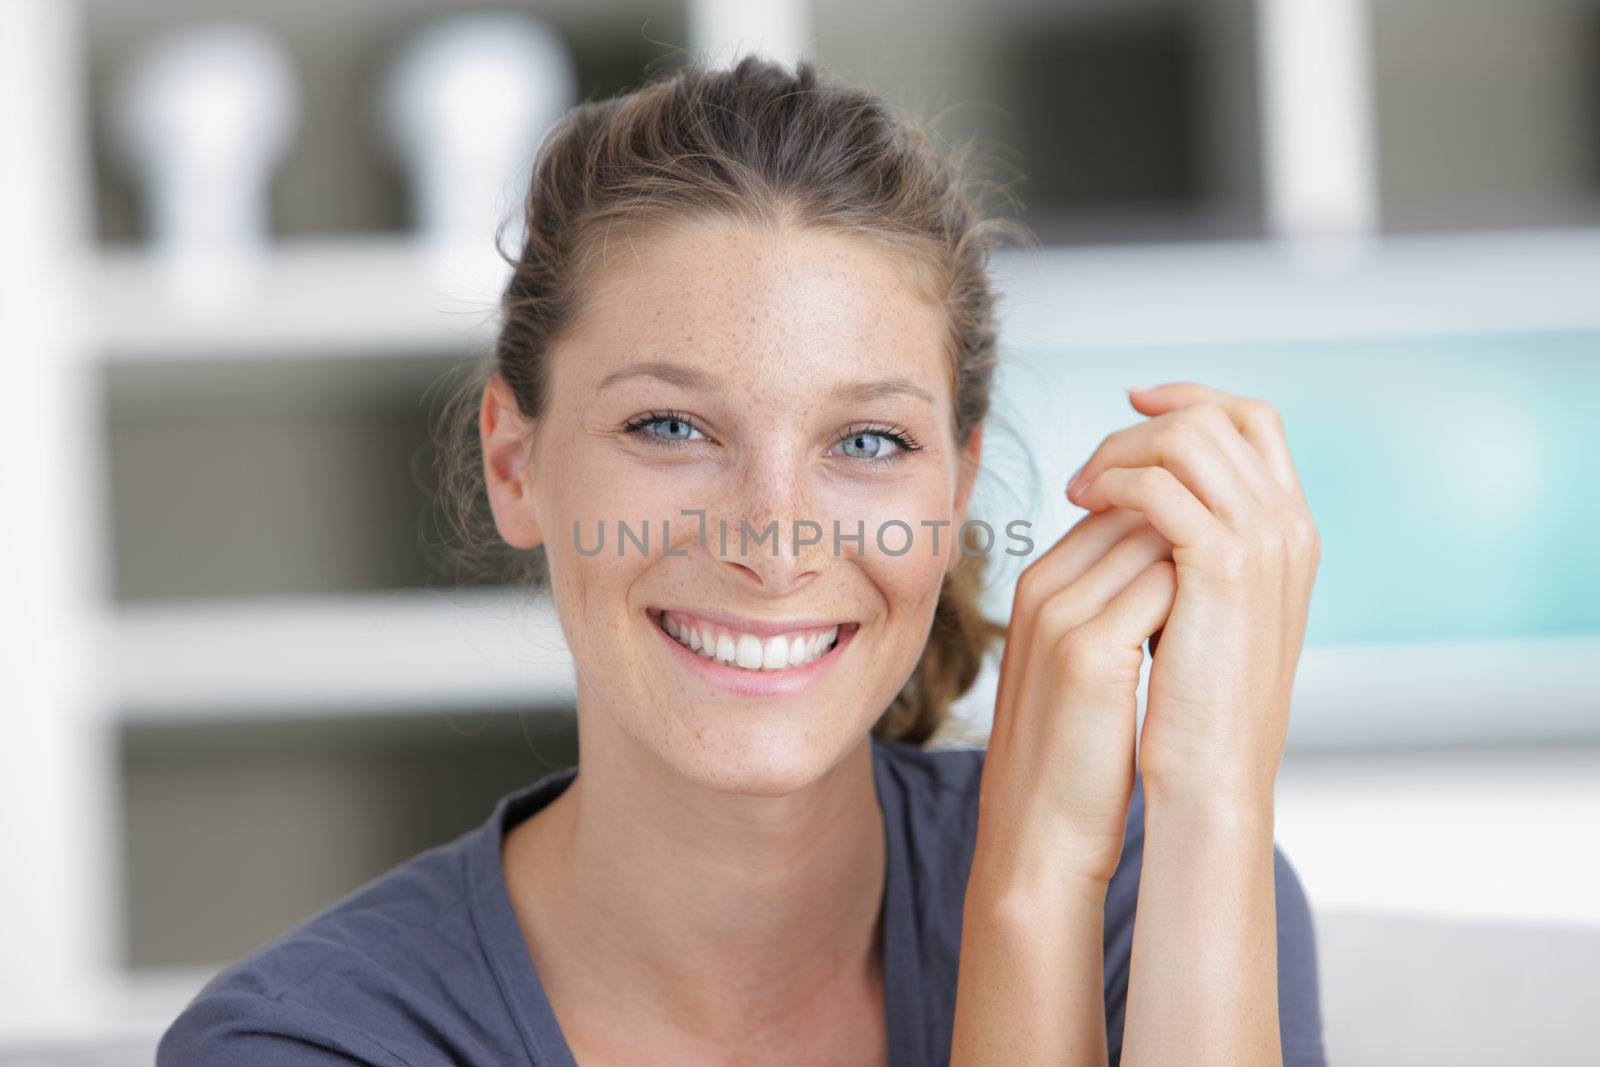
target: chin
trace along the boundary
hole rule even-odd
[[[664,746],[657,754],[685,777],[715,792],[764,797],[787,797],[804,791],[828,776],[865,739],[877,717],[856,716],[841,702],[822,706],[806,700],[783,709],[764,709],[758,713],[730,702],[720,705],[701,704],[695,709],[681,709],[678,721],[690,731],[692,741]]]

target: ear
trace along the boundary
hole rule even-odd
[[[531,549],[543,542],[534,507],[531,478],[533,425],[521,414],[510,385],[497,373],[485,386],[479,410],[479,430],[486,487],[498,532],[506,542],[516,548]]]
[[[952,534],[952,551],[947,561],[946,569],[947,573],[957,565],[962,557],[958,540],[962,525],[965,521],[981,459],[984,426],[981,422],[972,429],[967,441],[958,454],[959,469],[956,494],[953,505]]]

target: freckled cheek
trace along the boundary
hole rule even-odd
[[[547,542],[567,557],[578,555],[577,546],[592,554],[603,529],[605,539],[604,550],[592,559],[620,563],[615,546],[620,524],[626,524],[637,538],[642,538],[648,525],[651,553],[657,552],[663,520],[672,520],[674,528],[686,524],[680,509],[701,505],[684,502],[701,496],[669,472],[610,455],[574,456],[570,463],[562,456],[539,484],[541,528]],[[633,561],[641,555],[636,543],[630,540],[625,558]]]
[[[541,488],[548,508],[564,518],[569,525],[574,518],[591,523],[603,517],[610,523],[622,517],[642,518],[642,506],[655,496],[665,495],[663,482],[671,482],[659,470],[631,459],[609,442],[603,442],[557,455],[545,475]]]
[[[617,662],[626,651],[630,621],[629,590],[642,572],[658,560],[662,510],[654,506],[648,480],[609,474],[578,464],[555,471],[543,484],[542,529],[551,576],[552,594],[579,662]],[[626,522],[638,537],[648,536],[649,554],[642,553],[632,540],[619,555],[619,523]]]
[[[914,621],[933,610],[950,554],[954,551],[951,494],[943,486],[901,483],[830,495],[828,521],[838,517],[842,534],[864,531],[864,545],[841,541],[840,556],[847,556],[861,569],[883,597],[890,613]],[[825,534],[831,547],[831,526]]]

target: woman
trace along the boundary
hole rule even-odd
[[[695,68],[567,114],[536,162],[492,375],[472,394],[480,447],[470,458],[498,538],[546,579],[577,667],[580,764],[503,798],[484,826],[402,865],[216,977],[163,1036],[159,1064],[259,1064],[1069,1064],[1322,1063],[1313,940],[1304,894],[1272,839],[1272,792],[1319,546],[1274,412],[1262,403],[1182,382],[1130,394],[1144,421],[1108,436],[1078,472],[1068,496],[1090,513],[1030,564],[1018,582],[988,749],[925,749],[999,630],[977,610],[984,552],[961,532],[981,453],[996,343],[986,267],[993,225],[979,219],[955,169],[879,98],[750,56],[728,72]],[[1147,638],[1155,655],[1136,771],[1136,692]]]

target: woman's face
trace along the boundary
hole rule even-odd
[[[502,536],[519,547],[546,545],[555,603],[580,676],[579,715],[635,743],[683,776],[720,791],[784,796],[819,779],[860,743],[914,668],[926,641],[943,575],[956,561],[953,534],[963,520],[975,462],[964,464],[954,436],[952,385],[942,309],[922,299],[887,252],[856,237],[793,229],[766,234],[719,220],[617,245],[586,298],[585,316],[551,351],[546,413],[529,432],[498,379],[486,392],[481,421],[492,504]],[[965,454],[975,461],[980,437],[974,433]]]

